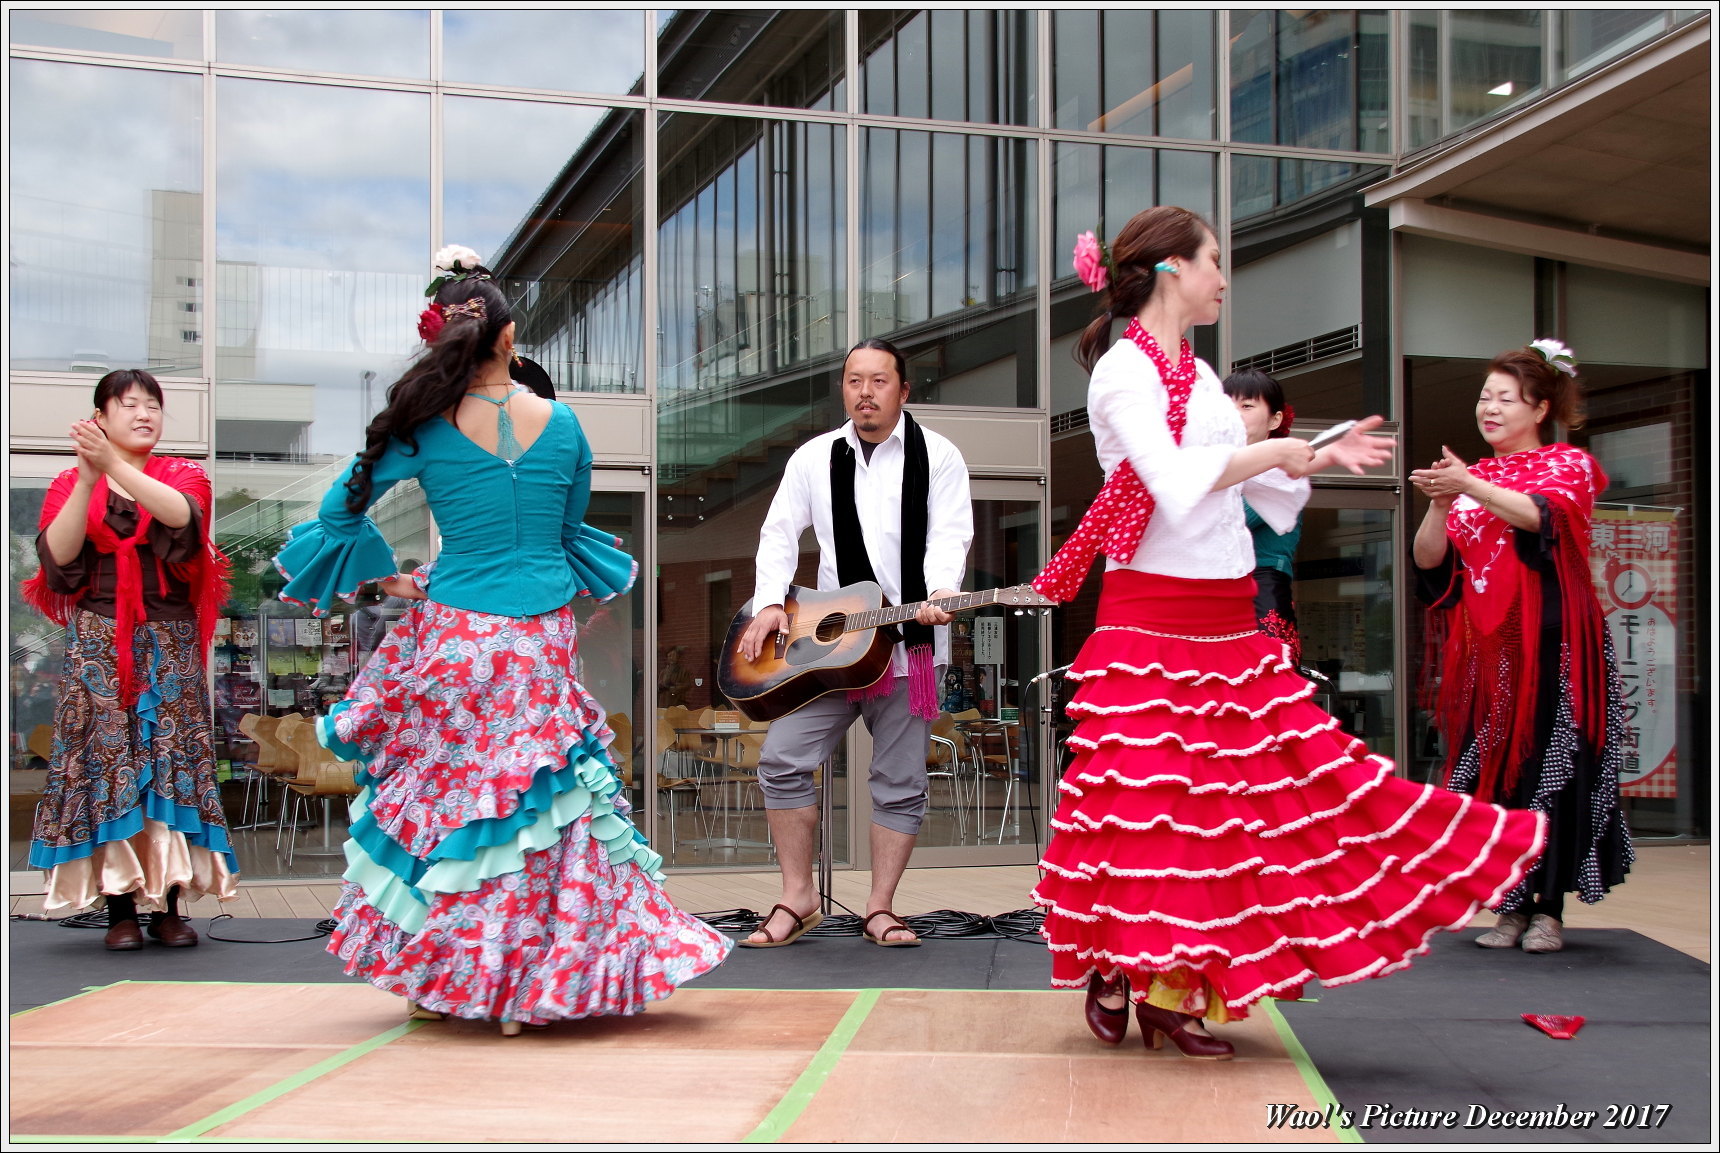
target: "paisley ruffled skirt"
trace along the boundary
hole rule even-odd
[[[169,890],[177,885],[186,899],[210,894],[224,900],[236,895],[238,867],[221,804],[212,739],[210,700],[196,622],[149,620],[135,625],[133,644],[145,683],[133,708],[119,703],[114,619],[80,609],[68,623],[62,678],[56,703],[48,780],[36,810],[29,863],[48,872],[46,910],[91,906],[103,895],[131,894],[142,909],[160,909]]]
[[[318,723],[322,742],[339,756],[363,761],[346,852],[349,865],[330,946],[351,973],[435,1010],[467,1018],[543,1023],[555,1019],[635,1013],[722,962],[733,942],[676,908],[659,885],[661,860],[629,820],[627,801],[608,748],[614,737],[599,706],[575,680],[576,629],[572,606],[528,618],[487,615],[419,601],[392,629],[343,702]]]
[[[1294,997],[1309,979],[1337,985],[1406,968],[1436,930],[1457,929],[1519,882],[1543,847],[1544,819],[1396,777],[1390,760],[1371,755],[1312,702],[1313,685],[1296,674],[1284,645],[1255,630],[1253,580],[1183,580],[1120,570],[1107,573],[1095,631],[1069,674],[1083,682],[1071,704],[1073,761],[1060,784],[1062,795],[1034,899],[1047,910],[1042,932],[1052,949],[1054,985],[1081,987],[1092,973],[1126,973],[1135,999],[1221,1021],[1238,1018],[1263,996]]]

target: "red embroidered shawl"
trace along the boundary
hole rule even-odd
[[[110,492],[106,475],[99,477],[90,498],[85,537],[97,550],[115,557],[117,665],[121,704],[130,708],[140,691],[132,646],[135,625],[145,619],[139,546],[145,541],[154,517],[139,503],[137,527],[132,537],[120,538],[104,521]],[[212,542],[212,489],[206,472],[194,462],[174,457],[150,456],[143,470],[147,476],[168,485],[196,503],[209,538],[205,549],[191,560],[166,566],[191,586],[202,648],[207,652],[218,616],[228,594],[228,560]],[[87,589],[82,587],[64,595],[49,588],[40,570],[23,584],[21,591],[29,603],[58,624],[66,626]],[[44,530],[57,515],[76,486],[77,467],[62,472],[49,486],[38,527]]]
[[[1454,768],[1464,734],[1474,733],[1481,759],[1477,795],[1490,800],[1508,796],[1525,761],[1534,754],[1539,677],[1543,579],[1518,556],[1513,527],[1466,496],[1454,502],[1445,527],[1461,562],[1461,594],[1451,618],[1450,643],[1445,646],[1438,720],[1452,743],[1447,770]],[[1501,457],[1485,458],[1470,466],[1472,474],[1504,489],[1546,498],[1552,524],[1551,557],[1559,586],[1562,637],[1571,661],[1569,672],[1575,724],[1596,750],[1605,742],[1607,678],[1602,637],[1604,618],[1592,584],[1589,565],[1591,516],[1596,498],[1609,482],[1597,461],[1579,448],[1560,443]]]

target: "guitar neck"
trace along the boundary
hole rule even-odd
[[[849,614],[845,630],[850,632],[881,627],[912,620],[923,606],[929,604],[948,612],[957,612],[997,603],[1000,590],[992,589],[895,606],[887,605],[877,609]]]

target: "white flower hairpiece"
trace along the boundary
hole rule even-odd
[[[438,271],[450,272],[459,271],[469,271],[482,265],[482,260],[478,253],[468,247],[457,245],[447,245],[438,251],[433,258],[433,268]]]
[[[459,245],[446,245],[433,256],[433,271],[437,274],[424,292],[427,297],[433,296],[444,286],[454,281],[476,277],[489,280],[488,274],[481,272],[482,258],[471,248]]]
[[[1538,353],[1554,368],[1574,378],[1577,374],[1577,362],[1573,351],[1560,341],[1549,338],[1541,338],[1530,343],[1529,347]]]

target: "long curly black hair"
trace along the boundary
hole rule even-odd
[[[459,314],[449,317],[405,374],[388,389],[385,406],[367,427],[365,445],[346,485],[348,510],[359,514],[368,506],[373,489],[372,469],[392,440],[397,438],[414,454],[418,448],[415,432],[424,422],[456,407],[482,366],[493,357],[500,334],[512,320],[511,309],[504,295],[488,278],[468,277],[444,285],[433,297],[434,304],[446,307],[482,299],[485,318]],[[476,271],[487,277],[489,270],[481,268]]]

